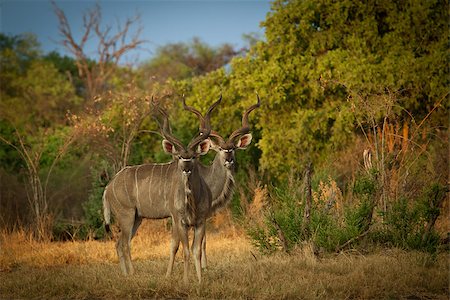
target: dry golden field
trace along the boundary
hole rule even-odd
[[[172,278],[165,278],[170,235],[164,228],[163,222],[144,222],[132,244],[132,254],[136,274],[129,277],[121,276],[113,241],[104,241],[36,243],[23,232],[10,234],[2,233],[0,239],[0,299],[145,299],[149,298],[260,299],[449,299],[449,257],[447,253],[432,257],[428,254],[416,252],[407,252],[396,249],[380,249],[364,255],[356,252],[345,252],[338,254],[324,254],[315,258],[307,244],[290,254],[280,254],[262,257],[252,246],[241,230],[228,226],[228,229],[217,231],[212,227],[208,232],[208,251],[209,265],[200,284],[196,282],[194,266],[191,261],[190,285],[182,284],[182,259],[179,253]]]

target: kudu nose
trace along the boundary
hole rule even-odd
[[[226,160],[224,164],[225,166],[225,167],[229,168],[233,166],[234,162],[234,160],[232,159],[228,159],[230,160]]]
[[[184,176],[188,176],[192,173],[193,163],[193,159],[191,158],[185,159],[187,158],[181,158],[182,168],[182,173]]]

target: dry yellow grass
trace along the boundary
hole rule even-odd
[[[208,248],[209,266],[204,275],[204,282],[200,286],[195,281],[193,263],[191,269],[191,283],[187,286],[182,283],[182,257],[178,256],[174,274],[169,278],[164,277],[167,264],[170,233],[165,231],[163,223],[146,222],[132,243],[132,255],[137,274],[125,278],[120,272],[113,241],[99,241],[52,243],[37,243],[30,240],[25,233],[2,234],[0,247],[0,299],[68,299],[177,298],[237,299],[241,298],[274,299],[448,299],[449,287],[449,254],[442,254],[433,259],[428,254],[396,250],[380,250],[368,255],[345,253],[317,258],[312,254],[310,244],[298,248],[291,255],[281,254],[270,256],[260,256],[239,229],[208,230]]]

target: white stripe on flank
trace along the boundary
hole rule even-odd
[[[170,179],[170,188],[168,192],[169,193],[173,194],[173,192],[172,192],[174,181],[172,176]],[[169,207],[168,203],[169,205],[168,201],[165,201],[165,204],[164,204],[167,209]],[[169,179],[168,177],[167,179]],[[170,202],[170,199],[169,200]]]
[[[113,186],[112,184],[113,194],[115,199],[117,203],[119,203],[116,192],[115,185],[117,179],[121,172],[125,170],[125,169],[129,167],[125,167],[118,171],[113,178]]]
[[[117,179],[117,175],[116,174],[116,178],[113,179],[113,182],[112,187],[113,193],[116,203],[119,203],[118,199],[116,194],[115,185]]]
[[[135,177],[136,193],[136,204],[138,212],[138,213],[142,213],[141,212],[139,197],[139,193],[138,182],[137,175],[139,168],[143,165],[139,165],[139,167],[138,165],[135,171]]]
[[[162,185],[160,181],[158,188],[158,197],[161,197],[161,191]],[[162,179],[163,169],[164,168],[160,167],[160,174],[159,178],[161,182]]]
[[[167,191],[166,187],[168,176],[168,174],[170,167],[168,167],[167,166],[165,175],[164,180],[164,192],[163,190],[164,196],[164,201],[166,204],[167,200],[167,196],[166,198]]]
[[[155,166],[156,165],[152,165],[152,169],[149,179],[149,185],[148,183],[149,188],[148,190],[149,194],[148,196],[149,198],[150,204],[151,206],[152,198],[152,194],[151,192],[152,188],[153,174]]]
[[[128,203],[131,203],[127,187],[126,180],[124,180],[124,185],[128,201]]]

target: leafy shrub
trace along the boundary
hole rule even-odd
[[[103,191],[105,186],[104,183],[99,180],[96,181],[94,181],[93,186],[91,192],[87,201],[82,204],[84,215],[85,222],[84,223],[84,227],[82,231],[82,237],[85,238],[90,237],[96,239],[104,238],[105,234],[103,215],[103,210],[102,199]]]
[[[108,164],[104,161],[100,161],[97,166],[93,166],[91,169],[92,184],[88,198],[82,205],[83,213],[83,222],[71,223],[59,222],[54,225],[53,230],[53,236],[55,240],[72,240],[77,239],[81,240],[92,239],[100,239],[104,237],[106,233],[104,227],[102,198],[104,189],[108,182]]]
[[[274,234],[269,234],[268,230],[261,226],[252,226],[247,229],[247,235],[251,238],[251,242],[260,252],[265,254],[269,254],[273,253],[279,249],[280,249],[279,242],[273,235]]]
[[[384,237],[384,242],[399,247],[406,249],[415,249],[424,250],[430,252],[435,252],[439,244],[439,235],[431,226],[427,230],[427,225],[440,214],[440,207],[439,203],[446,195],[447,190],[444,186],[437,184],[432,184],[416,199],[410,199],[402,198],[393,204],[387,215],[385,231],[380,235]]]
[[[104,190],[109,180],[109,176],[106,174],[110,174],[106,161],[100,161],[98,168],[93,168],[91,172],[92,174],[93,181],[91,190],[87,201],[82,204],[83,209],[84,213],[84,228],[82,232],[85,236],[83,237],[90,237],[95,239],[99,239],[104,237],[106,232],[105,232],[103,216],[103,206],[102,199]]]

